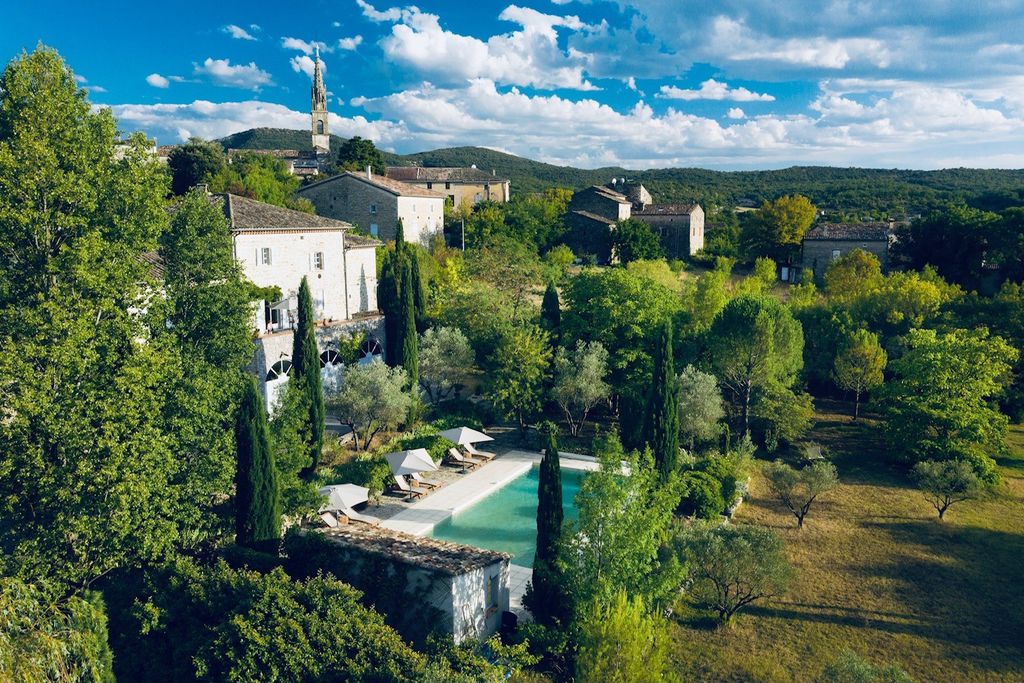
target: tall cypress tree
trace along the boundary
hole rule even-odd
[[[263,400],[254,378],[247,375],[243,388],[243,394],[236,421],[236,542],[240,545],[269,552],[276,552],[281,534],[281,513],[276,468],[269,442],[269,430]]]
[[[418,334],[424,333],[427,327],[425,297],[420,269],[418,253],[415,249],[406,247],[407,255],[410,263],[416,328]]]
[[[398,325],[400,329],[400,365],[405,368],[415,394],[415,390],[418,385],[419,376],[418,339],[416,328],[416,317],[413,279],[413,270],[407,255],[403,253],[401,265],[401,277],[399,289],[399,304]]]
[[[674,371],[671,321],[665,323],[659,335],[655,358],[651,389],[648,398],[644,426],[644,441],[652,449],[659,472],[663,481],[678,469],[679,453],[679,429],[678,384]]]
[[[567,615],[567,601],[562,574],[557,563],[563,524],[563,503],[560,465],[554,428],[548,428],[547,441],[539,471],[536,550],[529,593],[525,601],[534,617],[539,623],[548,624],[564,620]]]
[[[301,282],[298,297],[298,320],[293,339],[292,368],[292,381],[297,383],[297,387],[303,394],[303,404],[308,414],[308,419],[303,426],[303,440],[308,445],[309,464],[303,472],[308,475],[315,471],[321,455],[325,428],[325,408],[318,350],[315,333],[315,319],[310,289],[305,275]]]
[[[559,296],[556,288],[553,282],[548,284],[542,299],[541,312],[541,326],[549,333],[553,347],[557,349],[559,345],[560,341],[561,317]]]
[[[384,325],[386,341],[384,358],[387,364],[393,367],[399,364],[398,347],[396,343],[399,339],[399,334],[397,330],[398,310],[398,276],[396,270],[396,257],[394,252],[384,252],[378,284],[378,307],[384,315]]]

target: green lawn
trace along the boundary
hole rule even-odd
[[[730,630],[707,629],[694,613],[682,613],[675,631],[675,657],[681,670],[694,672],[696,680],[729,681],[812,681],[827,662],[848,647],[874,663],[898,663],[918,681],[1024,681],[1024,428],[1014,427],[1010,439],[1013,455],[999,460],[1005,483],[991,499],[955,504],[941,524],[930,506],[885,459],[884,447],[870,421],[851,424],[847,415],[822,412],[812,438],[827,446],[840,472],[842,487],[828,494],[811,511],[803,531],[796,531],[793,518],[769,497],[757,474],[752,482],[752,494],[737,514],[737,521],[774,526],[785,539],[798,576],[786,597],[750,609]]]

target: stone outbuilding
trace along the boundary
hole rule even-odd
[[[371,169],[359,173],[346,172],[300,188],[296,195],[312,202],[318,214],[349,223],[376,238],[394,241],[397,231],[398,220],[402,219],[405,239],[410,242],[425,244],[434,235],[443,230],[445,194],[375,174]]]
[[[379,527],[372,528],[361,525],[344,525],[322,531],[324,538],[336,548],[336,554],[331,559],[331,572],[359,587],[372,575],[374,583],[387,585],[404,593],[403,603],[434,620],[433,629],[451,635],[456,643],[469,639],[485,639],[500,628],[503,613],[509,611],[510,593],[510,554],[412,535]]]
[[[883,272],[887,272],[889,263],[889,252],[893,236],[894,224],[885,222],[873,222],[871,223],[826,223],[815,225],[805,233],[802,242],[802,267],[812,271],[816,279],[822,277],[829,264],[857,248],[877,256]]]
[[[696,253],[704,248],[705,216],[703,209],[697,204],[650,204],[641,209],[633,211],[632,217],[645,223],[659,236],[664,251],[668,258],[685,258]]]

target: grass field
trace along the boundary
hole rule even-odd
[[[755,473],[750,496],[737,514],[737,521],[773,526],[785,538],[797,575],[786,597],[753,607],[728,630],[709,629],[696,612],[682,613],[675,631],[674,657],[681,670],[694,672],[695,681],[813,681],[826,663],[848,648],[875,664],[898,663],[918,681],[1024,681],[1024,429],[1015,426],[1010,436],[1012,455],[998,460],[1005,484],[990,499],[955,504],[942,523],[920,494],[908,486],[905,477],[887,464],[883,445],[871,421],[851,423],[848,416],[824,410],[811,437],[826,446],[838,468],[842,484],[815,504],[802,531],[797,531],[793,517],[767,495],[763,481]]]

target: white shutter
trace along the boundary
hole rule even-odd
[[[260,265],[260,248],[256,246],[255,251],[254,265]]]

